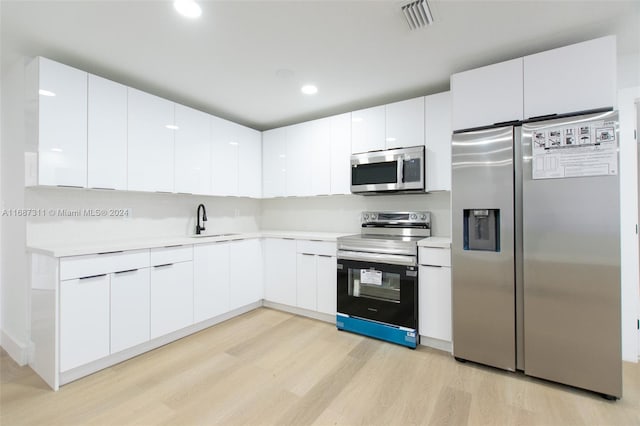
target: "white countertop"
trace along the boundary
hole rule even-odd
[[[418,247],[422,247],[443,248],[450,249],[451,245],[451,239],[448,237],[430,237],[420,240],[418,243]]]
[[[338,237],[348,235],[347,233],[339,233],[304,231],[267,230],[258,232],[229,234],[225,235],[196,237],[186,236],[142,237],[129,240],[122,240],[87,242],[62,242],[39,243],[27,246],[27,251],[38,253],[54,257],[62,257],[131,250],[181,245],[200,244],[215,242],[247,239],[264,237],[269,238],[286,238],[319,241],[331,241],[335,242]]]

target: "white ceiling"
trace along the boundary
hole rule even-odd
[[[31,56],[42,55],[140,89],[262,130],[305,120],[448,89],[450,74],[460,71],[608,34],[618,34],[618,55],[640,53],[640,1],[430,1],[436,24],[424,29],[410,32],[399,7],[407,1],[200,1],[204,14],[196,21],[177,16],[170,1],[2,1],[0,6],[3,65],[17,54]],[[317,84],[320,93],[311,97],[300,94],[300,86],[308,81]]]

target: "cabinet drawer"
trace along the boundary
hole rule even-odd
[[[330,256],[336,256],[337,247],[336,243],[332,242],[321,241],[301,240],[296,241],[296,249],[297,253],[301,253],[321,255]]]
[[[126,251],[78,256],[64,257],[60,259],[60,280],[65,280],[109,273],[133,269],[143,268],[149,266],[149,251],[145,249],[144,250]]]
[[[419,265],[441,266],[450,267],[451,263],[450,249],[442,248],[423,247],[419,247]]]
[[[150,250],[150,258],[151,266],[176,263],[180,262],[191,261],[193,256],[193,245],[188,245],[186,246],[177,246],[158,248],[154,248]]]

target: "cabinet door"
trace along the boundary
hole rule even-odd
[[[264,246],[265,293],[265,299],[269,301],[292,306],[296,306],[296,241],[285,239],[264,239]]]
[[[210,115],[181,105],[175,104],[175,123],[177,127],[175,134],[175,192],[207,195],[211,193],[211,136]]]
[[[263,132],[262,136],[263,180],[263,198],[281,197],[285,196],[286,168],[286,143],[288,127],[284,127]]]
[[[296,274],[296,306],[306,309],[316,311],[317,307],[316,280],[317,280],[316,265],[316,255],[305,253],[297,253]]]
[[[150,287],[150,334],[152,339],[186,327],[193,323],[193,262],[181,262],[172,264],[155,266],[151,268]]]
[[[445,341],[451,341],[451,269],[447,267],[438,267],[419,265],[419,333],[420,335]]]
[[[385,105],[386,117],[386,136],[385,140],[387,149],[405,147],[420,146],[424,144],[425,138],[425,130],[424,97],[420,97]]]
[[[248,240],[236,241],[229,243],[230,256],[230,308],[235,309],[259,301],[263,298],[262,257],[262,252],[261,241],[257,238]]]
[[[312,163],[311,153],[312,141],[312,125],[308,122],[294,125],[289,127],[287,140],[286,167],[286,196],[307,196],[312,194],[311,190],[312,182],[312,169],[310,166]]]
[[[128,190],[143,191],[174,192],[174,104],[167,100],[128,87]]]
[[[150,334],[150,281],[149,268],[142,268],[137,270],[118,272],[111,275],[111,354],[148,341]]]
[[[63,372],[106,356],[110,354],[109,287],[109,275],[103,275],[70,280],[61,281],[60,286],[60,371]]]
[[[94,75],[88,75],[88,187],[123,190],[127,190],[127,87]]]
[[[513,120],[523,120],[523,58],[516,59],[463,72],[452,75],[450,81],[452,97],[452,121],[454,130],[473,128]]]
[[[238,126],[239,138],[239,147],[238,194],[239,196],[255,198],[261,198],[262,194],[262,159],[261,136],[260,132],[250,128],[242,126]]]
[[[83,187],[87,187],[87,73],[65,65],[43,58],[38,58],[30,66],[37,67],[38,75],[39,108],[38,119],[38,184],[43,185],[57,185]]]
[[[347,113],[331,117],[331,194],[350,194],[351,174],[350,156],[351,154],[351,113]]]
[[[311,190],[309,195],[330,195],[331,189],[331,118],[316,120],[310,122],[311,128]]]
[[[211,116],[212,154],[211,166],[212,174],[212,194],[220,196],[238,196],[238,176],[239,146],[238,133],[236,130],[237,125],[231,122],[217,117]]]
[[[194,270],[194,321],[198,322],[206,320],[229,311],[229,282],[230,278],[229,273],[230,269],[229,250],[229,243],[216,243],[212,244],[194,245],[194,258],[193,262]]]
[[[615,35],[600,38],[524,57],[524,116],[528,118],[551,114],[561,114],[605,107],[616,107],[617,74],[616,39]]]
[[[425,136],[426,170],[427,180],[426,185],[427,191],[451,190],[451,139],[452,135],[451,120],[451,100],[450,91],[437,94],[425,97]]]
[[[375,107],[352,112],[352,134],[351,143],[352,153],[358,153],[385,149],[386,145],[385,126],[385,105]]]
[[[337,266],[336,257],[332,256],[320,255],[316,257],[316,266],[317,278],[316,282],[317,290],[317,311],[331,315],[335,315],[337,311]]]

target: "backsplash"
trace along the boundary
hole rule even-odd
[[[206,206],[208,219],[206,226],[206,233],[235,232],[254,232],[259,230],[260,200],[246,198],[201,196],[182,194],[172,194],[132,192],[39,187],[25,189],[25,208],[42,209],[46,215],[32,218],[27,221],[27,245],[52,241],[67,241],[76,242],[118,240],[145,237],[186,235],[195,233],[196,208],[201,202]],[[94,217],[82,215],[84,209],[130,209],[131,217]],[[79,216],[63,216],[59,213],[74,214],[79,211]],[[51,208],[57,211],[53,216],[48,213]]]
[[[181,194],[145,193],[113,191],[39,187],[25,189],[25,209],[38,209],[44,215],[28,218],[27,223],[27,245],[58,241],[78,242],[120,240],[145,237],[185,235],[194,233],[197,204],[204,203],[207,209],[206,233],[241,232],[253,232],[261,230],[283,230],[358,233],[360,225],[360,213],[365,210],[426,210],[432,212],[432,236],[450,236],[450,192],[442,192],[420,195],[402,195],[368,196],[345,195],[281,198],[260,200],[245,198],[200,196]],[[129,209],[131,217],[91,216],[86,214],[104,209],[109,210]]]
[[[380,211],[431,211],[432,235],[437,236],[450,236],[450,192],[435,192],[427,194],[366,196],[350,195],[280,198],[262,200],[262,208],[261,229],[267,229],[356,233],[360,232],[360,213],[365,210]]]

